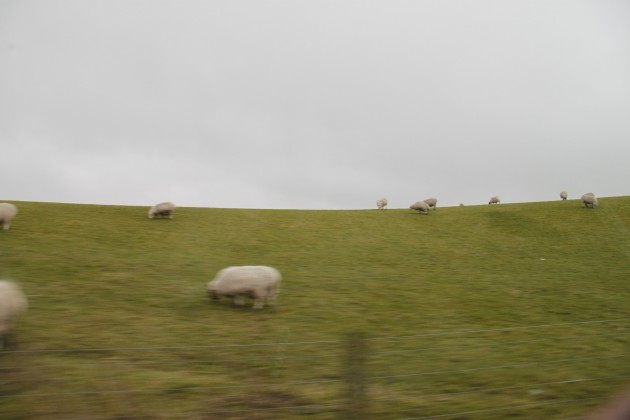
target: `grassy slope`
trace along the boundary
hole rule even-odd
[[[529,408],[495,411],[492,415],[531,418],[562,418],[586,413],[627,379],[628,321],[578,324],[584,321],[628,318],[630,243],[630,197],[602,198],[599,209],[584,209],[575,201],[441,208],[427,216],[405,210],[317,211],[178,208],[174,220],[148,220],[145,208],[17,202],[20,211],[10,231],[0,232],[0,276],[18,280],[29,296],[31,309],[20,324],[20,351],[0,356],[0,409],[16,418],[35,418],[195,413],[191,418],[288,418],[308,413],[314,418],[334,418],[343,398],[343,336],[350,331],[365,331],[370,339],[367,369],[370,414],[381,419],[436,415],[535,404]],[[275,265],[285,276],[278,310],[232,308],[227,301],[210,304],[204,286],[223,266],[256,264]],[[536,326],[546,324],[572,325],[457,334],[447,332]],[[315,341],[319,343],[251,346],[262,343],[302,343]],[[308,404],[322,405],[298,409],[277,409]],[[31,352],[48,349],[72,349],[67,352]],[[577,379],[589,379],[571,384],[549,384]],[[488,418],[488,411],[466,418]]]

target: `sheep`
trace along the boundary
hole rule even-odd
[[[382,198],[378,200],[377,200],[376,204],[378,209],[381,210],[386,208],[388,203],[386,198]]]
[[[172,202],[163,202],[158,204],[157,204],[150,208],[148,212],[148,218],[152,219],[157,216],[166,217],[172,220],[175,206]]]
[[[410,206],[410,209],[426,214],[428,214],[430,206],[424,201],[418,201]]]
[[[598,201],[594,194],[592,193],[587,193],[581,196],[582,207],[589,207],[593,208],[598,206]]]
[[[430,207],[428,208],[433,208],[435,211],[437,203],[437,199],[435,198],[429,198],[422,201],[424,201]]]
[[[563,200],[567,200],[568,195],[566,191],[562,191],[560,194],[560,198]]]
[[[0,224],[2,225],[4,230],[9,230],[13,219],[18,211],[16,206],[10,203],[0,203]]]
[[[253,309],[262,309],[265,301],[272,306],[276,304],[281,275],[279,271],[273,267],[263,266],[230,266],[219,271],[212,281],[208,282],[208,294],[214,300],[218,300],[221,296],[232,297],[234,305],[241,306],[244,304],[244,297],[249,297],[254,299]]]
[[[495,196],[491,198],[488,204],[500,204],[500,198],[497,196]]]
[[[27,299],[18,286],[13,282],[5,280],[0,280],[0,350],[5,349],[9,344],[12,326],[19,314],[27,309],[28,305]]]

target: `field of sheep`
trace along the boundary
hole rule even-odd
[[[14,202],[20,210],[9,231],[0,231],[0,277],[17,281],[28,296],[30,308],[16,327],[18,347],[0,354],[0,414],[7,419],[185,418],[190,419],[331,419],[338,418],[397,419],[582,418],[630,383],[630,197],[603,197],[596,209],[582,208],[578,200],[440,208],[425,215],[406,209],[332,211],[177,208],[172,219],[147,219],[147,207]],[[284,275],[277,308],[233,307],[227,299],[210,302],[205,287],[218,270],[231,265],[271,265]]]

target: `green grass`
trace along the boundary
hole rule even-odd
[[[567,418],[588,414],[628,381],[630,246],[630,197],[601,198],[599,209],[585,209],[575,200],[551,202],[440,208],[425,216],[406,210],[321,211],[178,208],[173,220],[146,218],[148,208],[21,202],[11,230],[0,232],[0,276],[18,281],[29,297],[30,309],[18,324],[19,350],[0,354],[0,414],[14,419],[171,417],[213,419],[339,418],[346,406],[346,335],[361,331],[367,336],[364,376],[367,398],[365,418],[394,419],[434,416],[445,418]],[[205,284],[226,265],[273,265],[284,274],[278,309],[233,308],[228,300],[209,302]]]

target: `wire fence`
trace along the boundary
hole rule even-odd
[[[609,400],[614,391],[630,381],[630,318],[565,323],[422,333],[409,335],[373,337],[361,332],[334,339],[246,344],[77,348],[39,349],[33,342],[28,348],[4,352],[0,357],[0,412],[3,418],[49,418],[82,419],[120,418],[267,419],[308,417],[317,419],[340,418],[417,419],[463,418],[478,419],[511,417],[568,419],[583,418],[596,407]]]

